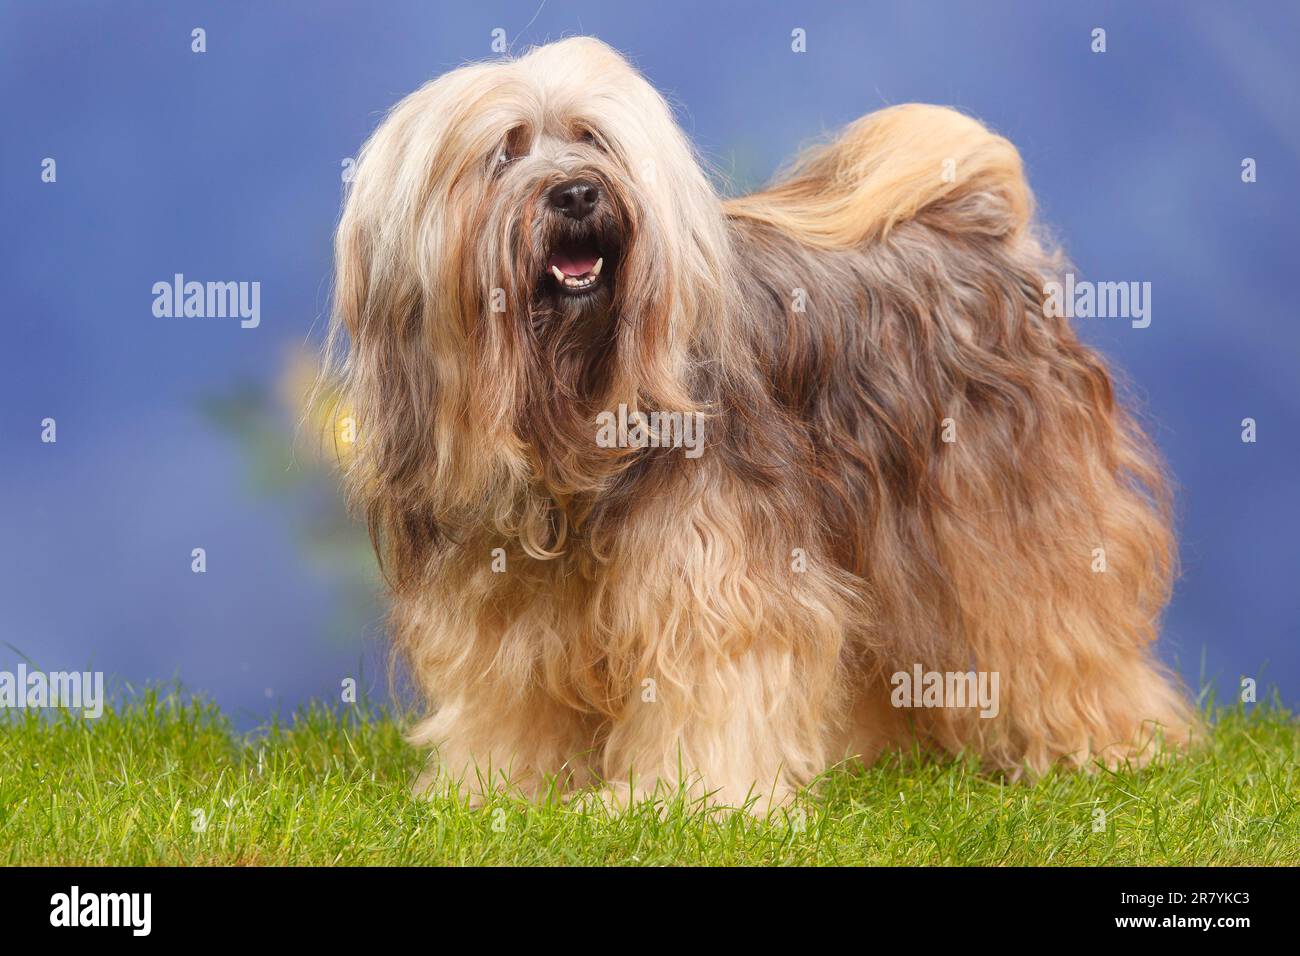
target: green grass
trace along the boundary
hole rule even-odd
[[[1195,756],[1138,772],[1053,775],[1032,785],[1005,782],[977,773],[970,764],[899,756],[866,771],[835,771],[794,811],[762,824],[742,814],[710,814],[680,802],[661,812],[647,805],[617,817],[582,812],[556,801],[532,805],[504,798],[482,810],[469,810],[448,799],[416,802],[407,791],[419,761],[391,719],[315,708],[251,736],[237,736],[213,705],[151,690],[95,721],[12,712],[0,718],[0,864],[456,864],[460,865],[611,864],[807,865],[812,864],[1169,865],[1300,864],[1300,728],[1288,713],[1271,705],[1215,710],[1213,740]],[[1094,807],[1105,811],[1105,828],[1094,833]]]

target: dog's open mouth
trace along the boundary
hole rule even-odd
[[[547,264],[547,271],[558,289],[569,295],[581,295],[595,290],[602,282],[602,271],[605,266],[605,258],[594,242],[586,241],[562,242],[553,249]]]

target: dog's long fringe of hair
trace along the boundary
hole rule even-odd
[[[450,778],[490,762],[526,789],[546,776],[676,779],[681,765],[733,800],[751,785],[797,786],[848,754],[868,756],[915,737],[944,751],[974,750],[989,768],[1040,773],[1057,763],[1148,759],[1161,741],[1183,743],[1197,732],[1195,715],[1150,650],[1176,569],[1168,487],[1153,449],[1118,400],[1104,362],[1043,306],[1044,286],[1064,265],[1033,224],[1033,202],[1014,146],[948,108],[908,105],[877,111],[806,154],[768,190],[722,203],[662,98],[607,46],[582,37],[541,48],[519,59],[455,70],[399,103],[364,148],[339,229],[330,381],[358,425],[346,475],[353,501],[366,515],[392,591],[394,638],[432,707],[411,738],[438,747]],[[543,308],[536,301],[542,191],[577,168],[601,184],[622,247],[606,322]],[[673,449],[604,449],[593,443],[595,413],[618,406],[704,413],[708,448],[696,462]],[[890,674],[921,664],[928,670],[1000,672],[1002,696],[997,718],[951,707],[903,712],[888,706]],[[566,139],[552,155],[519,158],[499,177],[481,167],[505,133]],[[1104,548],[1105,573],[1092,572],[1095,548]],[[492,571],[498,547],[508,571]]]

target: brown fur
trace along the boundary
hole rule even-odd
[[[944,751],[974,750],[989,768],[1040,773],[1056,763],[1149,759],[1160,742],[1187,742],[1197,721],[1150,650],[1175,570],[1167,488],[1154,452],[1117,400],[1107,368],[1062,319],[1045,316],[1043,287],[1062,267],[1032,229],[1032,200],[1013,146],[967,117],[939,107],[901,106],[870,115],[807,155],[768,191],[722,203],[659,95],[610,48],[582,37],[448,74],[399,103],[365,148],[339,230],[334,342],[348,344],[337,378],[359,429],[347,480],[368,519],[392,589],[394,638],[431,705],[411,739],[439,752],[421,786],[540,788],[548,776],[645,793],[660,782],[701,787],[730,802],[779,800],[846,755],[867,758],[916,738]],[[578,173],[600,184],[605,198],[593,226],[611,263],[602,294],[580,304],[545,292],[547,252],[569,226],[546,209],[545,190]],[[1000,672],[1003,701],[993,720],[956,707],[902,711],[889,706],[889,675],[918,663],[930,670]],[[706,451],[597,447],[596,414],[619,406],[705,414]],[[1105,548],[1107,572],[1090,569],[1096,547]],[[506,555],[504,574],[491,568],[496,548]],[[958,440],[940,439],[947,418]]]

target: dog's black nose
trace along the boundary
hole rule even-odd
[[[582,220],[589,216],[598,204],[600,197],[599,187],[593,182],[587,180],[575,179],[558,184],[549,191],[548,198],[551,206],[560,213],[575,220]]]

